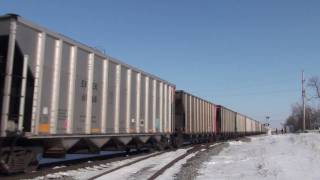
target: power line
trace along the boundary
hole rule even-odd
[[[291,89],[287,90],[283,90],[269,91],[262,92],[260,91],[251,92],[247,93],[234,94],[222,93],[224,94],[220,93],[214,93],[215,95],[220,96],[226,96],[230,97],[239,96],[247,96],[264,95],[271,95],[287,93],[297,93],[300,91],[297,89]]]
[[[224,86],[226,87],[221,87],[221,86],[217,88],[204,88],[199,90],[212,91],[219,91],[223,90],[224,92],[229,91],[235,91],[240,89],[243,90],[251,89],[252,87],[256,87],[258,86],[259,88],[264,87],[269,87],[272,85],[284,85],[289,82],[291,83],[297,80],[297,78],[287,78],[289,79],[284,79],[276,81],[264,81],[262,80],[257,82],[251,81],[247,81],[240,84],[243,86],[239,87],[234,87],[226,85]],[[293,81],[291,82],[289,81]]]

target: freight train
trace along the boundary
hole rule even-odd
[[[231,110],[195,96],[184,91],[176,91],[175,85],[158,77],[131,66],[104,54],[97,50],[64,36],[37,25],[17,15],[9,14],[0,17],[0,107],[1,112],[0,137],[0,173],[12,173],[31,170],[37,167],[37,155],[41,154],[45,157],[62,157],[67,153],[75,153],[80,152],[97,153],[102,150],[115,149],[129,150],[133,148],[138,149],[144,147],[162,149],[169,146],[179,147],[185,143],[198,143],[249,135],[264,133],[265,129],[259,122]]]

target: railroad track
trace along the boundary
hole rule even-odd
[[[147,174],[142,178],[148,177],[146,179],[150,180],[154,180],[164,173],[167,170],[173,166],[178,162],[182,160],[188,156],[194,153],[196,153],[214,148],[222,144],[223,143],[217,142],[219,143],[211,143],[205,144],[195,145],[191,147],[187,148],[186,152],[176,157],[172,160],[169,161],[164,165],[160,168],[148,175],[148,170],[146,170]],[[120,174],[121,170],[128,167],[137,165],[139,163],[144,163],[145,160],[145,167],[141,169],[149,169],[148,166],[150,166],[147,161],[155,157],[160,156],[164,154],[169,152],[173,152],[175,150],[170,150],[172,151],[167,151],[161,152],[139,159],[110,170],[97,175],[91,178],[90,179],[90,180],[101,179],[108,177],[108,175],[112,175],[112,173]],[[142,173],[144,173],[143,170],[138,170]],[[138,177],[135,179],[139,179],[142,177]]]
[[[133,158],[137,158],[146,156],[153,153],[147,150],[144,150],[139,152],[138,151],[129,153],[117,153],[110,155],[103,155],[95,157],[88,157],[79,159],[67,160],[59,162],[52,163],[50,164],[40,165],[37,171],[32,172],[28,172],[10,175],[0,175],[0,179],[3,180],[10,180],[31,179],[42,176],[44,177],[49,174],[52,174],[60,172],[75,170],[88,167],[94,166],[98,164],[105,164],[114,162],[119,161],[127,160]]]
[[[115,168],[107,171],[101,174],[95,176],[89,179],[90,180],[94,180],[98,178],[113,172],[123,168],[134,164],[150,158],[160,155],[168,151],[162,151],[164,152],[159,152],[143,158],[136,160],[121,166]]]
[[[173,160],[156,172],[150,177],[149,176],[148,180],[154,180],[164,173],[166,170],[173,166],[178,162],[185,158],[193,153],[197,153],[197,152],[205,150],[209,150],[210,149],[218,146],[222,144],[223,143],[217,143],[213,144],[209,143],[211,144],[206,144],[203,146],[204,145],[195,146],[194,148],[190,149],[184,154],[178,157]]]
[[[33,172],[29,172],[16,174],[7,176],[5,175],[0,175],[0,180],[13,180],[28,179],[32,179],[42,177],[45,179],[65,179],[62,177],[47,177],[48,175],[57,173],[61,173],[70,171],[75,170],[84,169],[88,168],[89,169],[97,165],[102,164],[106,164],[116,162],[127,161],[125,160],[136,159],[127,163],[107,170],[100,174],[93,176],[87,179],[96,179],[100,177],[121,169],[128,166],[133,165],[137,163],[160,155],[169,152],[176,151],[174,150],[167,150],[153,153],[148,151],[143,151],[139,153],[135,152],[131,153],[129,157],[127,153],[121,153],[113,155],[106,156],[103,160],[103,156],[94,158],[96,159],[89,158],[77,159],[79,160],[64,161],[59,163],[55,163],[39,167],[37,171]],[[195,145],[187,146],[183,149],[187,149]],[[55,166],[58,167],[59,168],[55,168]],[[196,145],[199,146],[201,145]]]
[[[164,164],[157,168],[147,175],[145,179],[153,180],[161,175],[178,162],[182,160],[193,153],[198,153],[196,152],[208,150],[216,147],[224,143],[226,141],[218,141],[214,143],[199,144],[195,145],[189,145],[179,149],[174,149],[157,152],[143,151],[139,153],[135,152],[129,156],[123,152],[121,155],[110,157],[101,160],[97,160],[88,159],[90,162],[82,160],[82,162],[70,162],[67,166],[59,168],[54,168],[51,166],[39,169],[38,171],[30,173],[26,173],[7,176],[0,176],[0,179],[8,179],[12,180],[25,179],[32,179],[41,177],[45,177],[42,179],[65,179],[65,177],[56,177],[58,178],[51,177],[47,177],[47,175],[58,173],[62,173],[70,171],[81,170],[79,169],[89,170],[93,167],[106,164],[118,162],[124,162],[116,165],[112,167],[104,169],[103,170],[88,177],[82,179],[91,179],[89,180],[98,179],[104,176],[108,177],[109,174],[120,172],[124,168],[138,164],[148,160],[162,155],[166,153],[175,152],[175,151],[184,150],[184,153],[181,153],[168,161]],[[246,141],[246,138],[239,138],[238,140]],[[72,179],[72,176],[67,176],[66,175],[67,179]]]
[[[197,153],[195,152],[199,151],[204,148],[203,145],[198,145],[196,146],[191,149],[187,150],[188,151],[184,154],[180,156],[179,156],[173,160],[171,161],[166,165],[156,172],[150,177],[149,176],[148,180],[153,180],[160,176],[162,174],[168,169],[178,162],[183,159],[189,155],[193,153]],[[207,145],[206,145],[207,147],[209,146]]]

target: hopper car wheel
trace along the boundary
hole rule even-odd
[[[156,150],[156,149],[153,144],[152,146],[148,147],[148,151],[151,153],[155,152]]]
[[[6,148],[2,148],[0,156],[0,171],[1,173],[10,174],[36,170],[38,163],[36,157],[36,153],[31,149],[26,148],[22,147],[4,147]]]
[[[174,137],[173,140],[173,146],[176,148],[180,148],[183,144],[183,138],[179,136],[178,137]]]
[[[163,143],[161,142],[157,142],[159,143],[155,144],[155,148],[159,151],[163,151],[165,148]]]
[[[214,137],[212,136],[210,136],[208,140],[210,144],[211,143],[214,142]]]
[[[141,153],[142,151],[142,147],[140,145],[136,145],[135,148],[138,153]]]
[[[28,165],[25,169],[25,172],[31,172],[36,171],[39,165],[39,161],[37,159],[37,155],[36,153],[32,151],[31,155],[30,153],[30,158],[31,158]]]
[[[150,149],[150,152],[158,151],[159,149],[156,141],[152,141],[150,144],[149,151]]]

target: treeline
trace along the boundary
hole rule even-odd
[[[293,105],[292,106],[292,110],[291,114],[287,119],[285,124],[289,127],[291,131],[295,132],[300,130],[302,129],[303,109],[301,104],[297,103]],[[305,128],[308,129],[319,129],[320,125],[320,109],[306,105],[306,111],[305,116],[306,114],[305,123]]]
[[[313,77],[308,80],[307,88],[308,86],[307,92],[311,92],[311,93],[310,97],[307,97],[305,116],[305,128],[308,129],[319,129],[320,127],[320,111],[319,107],[313,107],[309,105],[308,104],[308,100],[320,100],[320,78],[318,77]],[[292,110],[291,114],[287,119],[285,125],[290,128],[290,130],[294,132],[298,131],[302,129],[303,109],[302,105],[301,103],[297,103],[293,105],[292,106]]]

